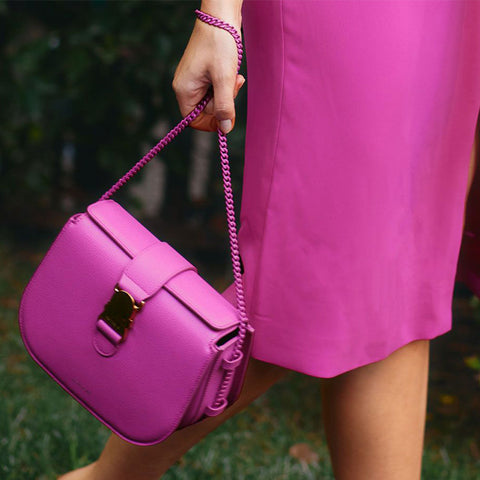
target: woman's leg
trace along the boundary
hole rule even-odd
[[[427,397],[429,354],[429,340],[419,340],[411,343],[394,352],[384,360],[359,368],[333,378],[322,380],[323,413],[328,442],[336,480],[385,480],[413,480],[420,479]],[[471,150],[466,199],[467,201],[474,177],[478,173],[480,150],[480,123],[476,124],[476,133]]]
[[[177,431],[161,443],[151,446],[137,446],[128,443],[112,433],[98,460],[94,463],[60,477],[59,480],[157,480],[162,475],[184,454],[195,444],[221,424],[242,410],[284,376],[291,370],[250,358],[242,391],[237,401],[218,416],[206,418],[200,422]]]
[[[426,410],[429,357],[429,340],[419,340],[402,347],[383,360],[322,381],[323,414],[329,448],[336,480],[420,480]]]

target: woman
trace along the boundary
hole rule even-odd
[[[129,444],[112,434],[99,460],[60,479],[138,480],[157,479],[193,445],[272,386],[291,369],[321,378],[324,421],[335,477],[339,480],[411,480],[420,478],[425,422],[430,340],[451,329],[451,302],[462,232],[465,200],[472,181],[475,153],[474,134],[480,103],[480,5],[474,1],[448,1],[230,0],[203,0],[200,9],[243,30],[248,71],[248,108],[243,192],[239,241],[244,268],[246,303],[256,337],[241,398],[222,414],[178,431],[159,445],[144,447]],[[215,98],[192,126],[197,129],[230,132],[235,122],[234,98],[246,79],[237,73],[237,49],[230,33],[197,20],[192,35],[175,73],[173,85],[183,117],[190,112],[212,84]]]

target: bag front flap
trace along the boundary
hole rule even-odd
[[[195,312],[214,329],[228,329],[237,324],[239,320],[238,310],[206,281],[196,273],[196,268],[192,266],[195,270],[186,270],[170,279],[162,286]],[[103,200],[90,205],[87,209],[88,214],[102,230],[110,236],[130,257],[141,256],[142,252],[146,251],[155,244],[161,241],[117,203],[112,200]],[[178,263],[190,263],[167,243],[163,242],[169,246],[168,251],[172,259],[176,254]],[[161,256],[157,256],[158,262],[151,264],[152,270],[162,268]],[[130,265],[129,270],[135,270]],[[138,278],[138,268],[136,277]]]

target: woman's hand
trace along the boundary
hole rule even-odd
[[[215,131],[219,128],[226,134],[232,130],[235,122],[235,114],[234,99],[245,81],[243,75],[237,74],[238,58],[237,46],[231,34],[223,29],[196,19],[195,25],[186,48],[175,72],[172,87],[175,92],[181,114],[185,117],[194,109],[207,92],[209,88],[213,85],[213,97],[208,103],[205,108],[189,125],[196,129],[206,131]],[[240,24],[221,18],[234,26],[240,36]]]

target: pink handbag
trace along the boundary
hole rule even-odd
[[[19,322],[22,339],[30,355],[59,385],[105,425],[126,441],[139,445],[151,445],[162,441],[175,431],[209,416],[218,415],[238,398],[243,384],[255,330],[248,323],[245,306],[231,185],[226,136],[218,130],[234,278],[234,282],[222,295],[199,276],[195,267],[167,243],[159,240],[117,203],[109,198],[160,151],[202,111],[212,96],[210,91],[199,104],[97,202],[88,206],[87,211],[71,217],[61,231],[30,281],[21,300]],[[233,27],[196,9],[199,18],[232,33],[239,49],[239,69],[243,50],[240,37]]]

